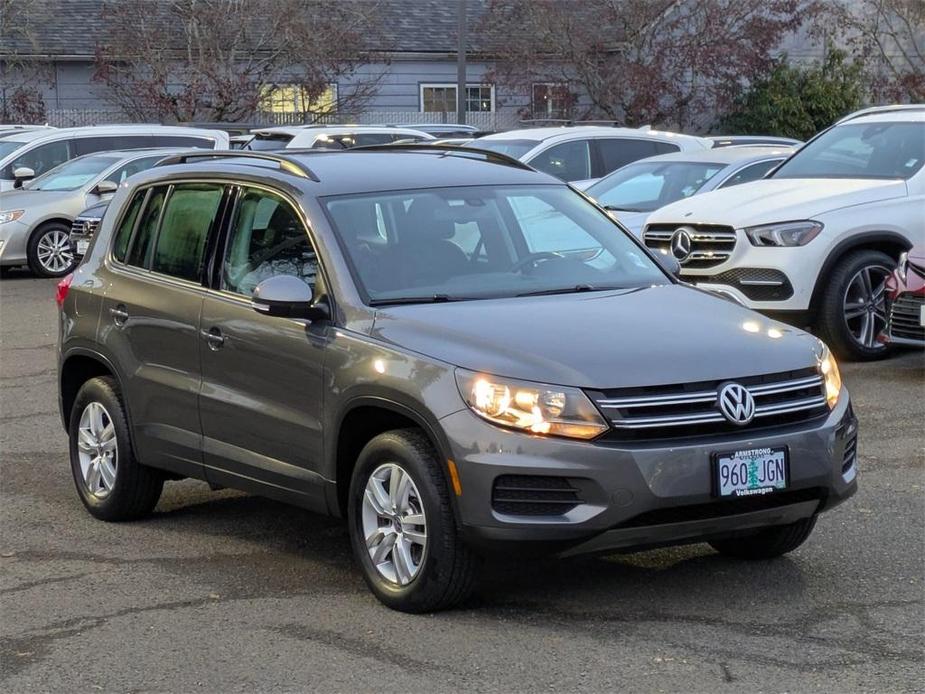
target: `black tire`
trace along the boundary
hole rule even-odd
[[[27,259],[30,270],[36,275],[42,277],[61,277],[73,271],[77,264],[68,244],[66,254],[70,257],[70,261],[64,269],[54,270],[44,267],[39,257],[39,245],[43,238],[51,234],[64,234],[66,239],[70,232],[70,227],[60,222],[50,222],[41,226],[32,232],[27,244]]]
[[[755,560],[776,558],[792,551],[801,545],[810,535],[815,525],[816,515],[788,525],[767,527],[745,536],[713,541],[709,543],[715,550],[724,555],[740,559]]]
[[[820,338],[824,340],[837,355],[848,360],[867,361],[880,359],[889,355],[891,347],[879,344],[874,347],[867,347],[860,343],[852,334],[845,316],[844,301],[850,283],[857,273],[866,267],[895,269],[896,261],[884,252],[870,250],[861,250],[849,254],[838,262],[828,277],[820,278],[825,285],[818,308],[816,327]]]
[[[352,476],[348,501],[348,521],[355,558],[360,565],[369,588],[382,603],[395,610],[412,613],[439,611],[457,605],[469,595],[473,586],[479,559],[461,540],[454,516],[447,484],[434,448],[423,433],[413,428],[385,432],[371,440],[360,453]],[[367,549],[362,522],[362,504],[369,476],[383,463],[395,463],[412,478],[420,496],[426,518],[427,541],[417,575],[406,585],[387,580],[376,568]]]
[[[89,513],[100,520],[111,521],[122,521],[140,518],[150,513],[156,505],[162,492],[164,477],[160,471],[142,465],[136,460],[132,446],[126,415],[117,381],[110,377],[98,377],[88,381],[80,388],[71,411],[69,426],[69,447],[72,473],[78,494]],[[90,491],[82,471],[78,448],[78,433],[81,417],[87,406],[94,402],[102,405],[114,428],[116,445],[115,480],[107,494],[101,498]]]

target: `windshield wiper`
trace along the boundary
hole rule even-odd
[[[604,205],[604,209],[611,211],[639,212],[644,212],[649,211],[641,208],[637,208],[621,207],[613,205]]]
[[[623,287],[598,287],[588,284],[580,284],[566,287],[531,291],[517,294],[516,297],[521,297],[564,294],[597,291],[604,291],[614,289],[620,289]]]
[[[444,294],[434,294],[427,296],[403,297],[373,299],[369,301],[369,305],[375,307],[380,306],[410,304],[437,303],[466,300],[464,298],[454,297]]]

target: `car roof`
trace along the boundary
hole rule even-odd
[[[555,138],[564,140],[588,137],[630,137],[642,139],[655,139],[661,141],[681,141],[693,144],[697,143],[703,148],[712,147],[712,141],[705,138],[658,130],[603,126],[560,126],[556,127],[526,128],[487,135],[477,139],[492,140],[535,140],[539,142]]]
[[[52,140],[99,135],[116,134],[170,134],[206,137],[219,135],[224,136],[220,131],[207,129],[177,126],[147,125],[104,125],[98,126],[67,128],[52,128],[23,131],[4,138],[5,140],[26,143],[41,139],[47,139]]]
[[[748,160],[754,160],[758,161],[779,156],[788,157],[796,151],[797,147],[787,146],[768,146],[756,145],[754,146],[734,146],[705,150],[698,150],[675,152],[652,156],[632,162],[626,166],[639,163],[658,162],[708,162],[727,165]]]
[[[185,163],[162,165],[136,175],[139,182],[168,179],[216,177],[265,182],[269,179],[297,188],[312,196],[368,193],[408,189],[486,185],[546,185],[567,186],[561,180],[514,161],[505,162],[504,158],[480,152],[467,151],[454,147],[441,148],[424,145],[395,148],[387,146],[341,150],[289,150],[282,156],[264,153],[250,157],[246,153],[226,157],[204,154]],[[288,173],[273,165],[275,159],[307,168],[311,175]]]
[[[837,121],[836,125],[872,116],[892,116],[881,120],[863,121],[867,122],[890,122],[905,121],[920,122],[925,119],[925,104],[892,104],[871,107],[859,110],[845,116]]]
[[[908,122],[925,123],[925,106],[920,110],[898,110],[886,111],[858,116],[839,121],[836,126],[855,124],[888,123],[897,123]]]

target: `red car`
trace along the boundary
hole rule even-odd
[[[887,301],[888,317],[887,325],[878,338],[880,342],[891,344],[919,346],[925,346],[925,246],[917,245],[901,256],[898,268],[886,279],[885,288]]]

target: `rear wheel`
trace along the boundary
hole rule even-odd
[[[27,258],[30,269],[37,275],[44,277],[59,277],[67,274],[72,271],[76,264],[70,245],[69,238],[70,228],[59,222],[53,222],[42,226],[33,232],[29,239],[27,246]]]
[[[838,263],[829,277],[824,279],[826,286],[822,296],[817,327],[821,336],[839,356],[857,360],[872,360],[886,357],[890,350],[888,346],[878,342],[877,337],[886,326],[887,316],[885,282],[896,266],[896,262],[884,253],[872,250],[862,250],[849,255]]]
[[[794,550],[802,544],[810,535],[816,522],[816,515],[788,525],[767,527],[745,536],[721,540],[716,540],[709,543],[715,550],[724,555],[741,559],[766,559],[775,558]]]
[[[349,493],[348,521],[354,553],[369,587],[379,600],[392,609],[415,613],[446,609],[462,601],[470,592],[474,581],[477,559],[460,538],[450,503],[449,492],[435,452],[428,439],[418,430],[406,429],[381,434],[368,443],[361,452],[354,470]]]
[[[69,444],[72,473],[78,493],[87,510],[98,519],[109,521],[131,520],[146,515],[154,508],[161,494],[164,478],[159,471],[142,465],[135,459],[129,434],[128,424],[117,383],[110,377],[99,377],[87,381],[78,392],[71,413],[69,425]]]

